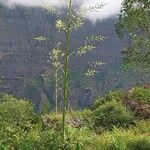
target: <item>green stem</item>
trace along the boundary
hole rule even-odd
[[[56,68],[55,75],[55,111],[57,115],[58,112],[58,75],[57,70]]]
[[[70,43],[70,39],[71,33],[70,35],[71,30],[70,25],[71,25],[70,23],[70,19],[72,8],[71,9],[72,5],[72,0],[70,0],[69,3],[68,11],[67,22],[66,38],[66,42],[65,55],[64,71],[64,89],[63,98],[64,96],[63,101],[63,109],[62,124],[62,142],[65,143],[65,124],[66,114],[68,102],[68,85],[69,69],[69,53]]]

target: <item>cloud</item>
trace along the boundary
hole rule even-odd
[[[101,9],[96,12],[91,12],[87,14],[87,18],[93,21],[94,22],[98,19],[103,20],[108,18],[112,16],[116,16],[118,13],[121,7],[121,4],[123,0],[73,0],[73,3],[80,6],[85,7],[93,6],[99,3],[102,3],[107,4],[102,8],[104,9]],[[52,4],[52,5],[57,7],[61,7],[65,5],[65,0],[2,0],[4,4],[6,4],[8,6],[23,5],[28,7],[32,6],[33,7],[39,7],[44,5],[45,4]]]
[[[92,0],[87,0],[87,2],[83,4],[86,8],[87,7],[94,5],[97,5],[95,4],[100,3],[107,4],[104,7],[96,12],[88,13],[87,17],[93,21],[96,21],[98,19],[103,20],[109,18],[113,16],[117,16],[118,12],[119,13],[121,6],[121,2],[122,4],[123,0],[94,0],[90,1]]]
[[[46,4],[52,4],[54,6],[60,6],[64,5],[64,0],[2,0],[4,4],[10,7],[17,5],[21,5],[29,7],[31,6],[32,7],[44,6],[42,5]]]

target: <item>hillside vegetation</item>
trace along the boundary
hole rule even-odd
[[[118,23],[116,25],[116,29],[118,36],[129,39],[128,44],[124,47],[120,42],[117,44],[118,39],[115,34],[114,30],[109,33],[109,28],[105,31],[102,27],[105,22],[107,27],[114,25],[113,18],[100,24],[98,20],[95,26],[86,19],[87,14],[100,11],[106,5],[102,3],[87,7],[76,6],[73,0],[65,0],[65,8],[44,6],[43,9],[38,8],[32,9],[16,5],[13,9],[5,7],[0,3],[0,11],[1,17],[0,22],[1,32],[0,43],[1,47],[0,58],[0,139],[0,150],[150,150],[150,83],[150,72],[150,0],[145,0],[141,1],[137,0],[124,0],[121,6]],[[44,23],[42,18],[45,13],[47,14]],[[36,14],[41,12],[40,17]],[[122,59],[122,66],[120,64]]]
[[[63,146],[61,139],[61,114],[47,113],[38,114],[34,112],[33,105],[28,101],[20,99],[14,98],[13,96],[6,94],[1,94],[0,97],[0,149],[4,150],[61,150],[64,148],[66,150],[71,150],[75,149],[84,150],[149,150],[150,146],[150,122],[149,118],[150,114],[150,89],[148,85],[143,87],[137,87],[133,88],[126,93],[118,91],[110,92],[102,97],[97,98],[91,108],[78,111],[72,111],[67,114],[66,118],[67,130],[66,135],[65,148]]]

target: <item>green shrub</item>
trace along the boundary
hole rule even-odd
[[[112,91],[114,92],[111,91],[103,97],[100,97],[96,99],[92,107],[90,108],[93,110],[97,108],[101,105],[109,101],[118,101],[118,102],[123,100],[123,99],[125,95],[123,92],[119,91]]]
[[[20,140],[16,145],[17,148],[21,150],[62,150],[64,146],[66,150],[70,150],[72,149],[72,145],[70,141],[67,141],[65,144],[65,145],[62,144],[60,133],[59,133],[54,130],[47,130],[43,131],[39,130],[33,130],[29,132],[25,138]]]
[[[149,150],[150,148],[150,138],[142,138],[144,139],[140,139],[136,141],[129,142],[128,146],[129,148],[129,150]]]
[[[42,117],[42,121],[44,126],[49,129],[54,129],[60,132],[61,130],[62,124],[61,126],[62,122],[62,115],[61,114],[51,113],[50,114],[44,115]]]
[[[31,103],[27,101],[23,100],[19,100],[10,95],[6,94],[0,94],[0,142],[2,146],[7,147],[5,146],[10,146],[22,137],[23,139],[26,134],[32,127],[34,123],[38,120],[37,115],[35,115],[33,107]]]
[[[16,98],[11,95],[4,93],[0,93],[0,103],[8,101],[16,100]]]
[[[78,128],[76,128],[68,127],[69,136],[73,143],[76,144],[78,141],[80,149],[81,150],[96,150],[95,147],[94,143],[98,136],[93,131],[86,127]],[[96,148],[98,148],[97,146]]]
[[[107,148],[109,150],[111,149],[112,150],[127,150],[127,146],[123,139],[118,137],[112,137],[111,141],[112,140],[108,145]]]
[[[1,97],[0,104],[0,121],[1,123],[6,122],[10,124],[21,125],[29,124],[30,123],[34,120],[36,115],[35,116],[34,110],[32,104],[28,101],[15,99],[15,98],[9,95],[3,95],[5,96]]]
[[[13,136],[10,136],[10,134],[7,138],[0,140],[1,141],[1,145],[0,149],[2,146],[5,147],[7,149],[24,150],[62,150],[65,146],[65,150],[72,150],[73,145],[74,146],[76,146],[71,143],[70,139],[67,140],[64,146],[62,143],[61,136],[61,134],[55,130],[51,129],[43,129],[41,125],[37,124],[36,125],[32,127],[29,131],[24,133],[25,132],[19,132],[19,130],[15,130],[17,131],[13,133]],[[8,140],[9,139],[11,140]]]
[[[41,119],[41,123],[34,113],[33,108],[30,102],[19,100],[9,95],[3,94],[5,95],[0,94],[0,150],[12,149],[19,150],[63,150],[61,149],[69,150],[73,150],[77,149],[84,150],[149,150],[150,144],[150,120],[136,120],[134,125],[132,125],[134,117],[134,114],[127,109],[122,105],[122,101],[118,99],[110,99],[99,105],[97,105],[96,109],[92,111],[87,109],[81,111],[77,111],[69,113],[66,118],[67,127],[66,134],[66,141],[65,145],[62,144],[61,135],[61,121],[62,114],[57,115],[53,113],[46,115],[37,117]],[[94,132],[92,129],[93,125],[98,132]],[[100,134],[96,134],[102,130],[103,132]],[[128,126],[130,127],[124,129],[124,128]],[[117,128],[122,126],[123,128]],[[105,130],[110,129],[112,130]]]
[[[149,146],[150,141],[149,134],[140,134],[136,133],[133,131],[132,130],[118,129],[115,128],[113,131],[109,132],[105,132],[98,137],[97,136],[97,140],[93,143],[95,143],[95,149],[98,150],[149,150]]]
[[[127,127],[128,125],[133,123],[134,116],[133,113],[126,109],[127,108],[123,106],[121,102],[119,102],[112,100],[114,101],[107,102],[101,105],[95,110],[93,112],[94,114],[95,128],[102,126],[103,126],[110,129],[114,127],[112,126],[121,127]]]
[[[84,110],[80,112],[83,118],[83,122],[84,126],[90,128],[90,129],[93,128],[94,122],[93,117],[94,119],[93,112],[92,111],[88,109],[84,109]]]
[[[135,125],[134,126],[130,126],[129,129],[133,131],[137,134],[143,134],[150,133],[150,120],[149,119],[147,120],[142,120],[138,121],[140,120],[135,121]]]
[[[136,87],[134,88],[128,92],[128,98],[131,100],[136,101],[142,103],[146,103],[150,104],[150,89],[148,88],[140,87]]]
[[[71,123],[73,127],[77,127],[79,128],[83,127],[92,128],[93,126],[93,112],[89,109],[83,109],[85,110],[71,112],[68,116],[67,118],[68,122],[69,122]]]
[[[6,95],[5,98],[8,96],[8,99],[4,100],[0,102],[0,149],[5,150],[5,149],[26,150],[50,150],[48,149],[55,150],[62,150],[65,146],[65,150],[72,150],[72,146],[75,146],[71,143],[70,139],[66,141],[65,145],[62,144],[60,130],[58,131],[54,129],[52,128],[54,127],[47,128],[49,127],[44,127],[44,124],[37,119],[34,113],[32,105],[28,101],[18,100],[14,98],[11,98],[11,96]],[[56,125],[57,121],[53,123]]]
[[[106,102],[107,101],[114,101],[112,100],[118,101],[122,101],[122,100],[124,97],[124,93],[120,91],[112,91],[114,92],[110,91],[109,93],[105,95]]]

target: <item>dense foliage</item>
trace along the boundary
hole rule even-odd
[[[132,123],[133,123],[133,119],[134,117],[133,113],[132,113],[123,106],[121,102],[113,101],[109,102],[104,103],[106,104],[101,105],[96,109],[94,111],[94,116],[95,126],[96,128],[100,126],[103,126],[107,128],[113,128],[113,126],[120,127],[125,127]]]
[[[26,100],[19,100],[7,94],[0,94],[0,149],[5,150],[5,149],[24,150],[36,149],[43,150],[63,150],[61,149],[70,150],[78,149],[85,150],[111,150],[109,149],[118,150],[149,150],[150,144],[150,123],[149,119],[144,119],[140,116],[135,116],[135,111],[126,106],[126,97],[128,101],[137,100],[137,102],[149,105],[150,104],[149,100],[150,96],[149,94],[150,90],[149,88],[141,87],[135,87],[126,93],[117,91],[111,92],[102,97],[97,98],[92,108],[79,111],[73,111],[66,115],[66,120],[67,128],[65,145],[62,142],[60,133],[62,128],[61,124],[61,120],[62,114],[49,113],[47,114],[37,114],[34,112],[32,104]],[[139,101],[143,95],[144,101]],[[130,94],[130,99],[127,98]]]
[[[128,98],[141,103],[150,103],[150,89],[148,88],[137,87],[132,89],[131,90],[128,94]]]
[[[148,0],[125,0],[122,5],[122,8],[119,15],[120,19],[118,24],[117,25],[117,30],[118,34],[122,36],[122,35],[127,34],[130,40],[130,44],[127,48],[123,50],[124,58],[125,65],[128,67],[132,66],[136,67],[140,67],[140,68],[144,66],[149,68],[150,60],[150,1]]]
[[[49,103],[52,96],[50,92],[54,92],[54,88],[49,89],[49,83],[54,82],[52,78],[46,83],[45,73],[41,75],[37,78],[29,79],[23,81],[24,87],[19,86],[22,90],[18,89],[23,93],[18,93],[15,95],[28,95],[31,100],[34,96],[36,101],[42,99],[40,111],[35,112],[33,105],[30,101],[23,99],[18,99],[10,95],[0,93],[0,150],[83,150],[149,150],[150,146],[150,85],[135,87],[126,92],[120,91],[112,91],[102,97],[98,97],[92,107],[77,111],[73,111],[71,102],[71,98],[76,99],[75,97],[71,97],[71,92],[78,93],[80,88],[83,88],[79,82],[75,82],[77,87],[80,87],[77,91],[71,89],[70,77],[74,71],[70,72],[69,66],[73,63],[68,59],[74,54],[81,57],[94,49],[98,42],[104,39],[101,35],[93,36],[89,35],[78,49],[76,46],[77,51],[72,51],[72,35],[73,31],[80,27],[83,27],[85,22],[84,13],[90,11],[96,11],[101,8],[103,4],[98,5],[84,9],[79,9],[73,6],[72,0],[68,0],[64,13],[53,10],[53,8],[45,8],[53,12],[56,16],[56,27],[59,32],[61,31],[64,33],[65,37],[63,41],[56,44],[56,48],[63,46],[65,51],[63,55],[59,50],[55,49],[50,54],[51,65],[53,65],[55,72],[55,112],[57,113],[50,112]],[[145,78],[145,67],[149,72],[150,56],[150,0],[124,0],[122,6],[120,13],[119,23],[117,25],[117,31],[119,35],[123,35],[127,33],[130,39],[130,43],[129,47],[123,50],[125,66],[129,67],[133,66],[134,68],[131,72],[136,68],[141,73],[140,77]],[[86,67],[87,71],[80,79],[82,82],[82,78],[89,78],[84,82],[85,94],[85,100],[89,102],[89,97],[99,94],[101,83],[95,81],[99,80],[97,75],[94,80],[90,78],[98,74],[97,67],[105,64],[98,60],[99,61],[90,61]],[[58,68],[63,72],[63,84],[62,88],[58,89]],[[58,106],[59,99],[58,94],[59,89],[63,93],[61,96],[61,111]],[[48,41],[46,37],[39,36],[41,37],[34,38],[40,41]],[[125,81],[121,81],[116,87],[120,86]],[[64,58],[62,62],[58,58],[59,54],[61,59]],[[114,79],[110,82],[114,85]],[[78,101],[80,102],[84,99],[83,97]],[[22,73],[24,78],[26,74]],[[21,79],[19,79],[12,81],[14,82]],[[96,91],[96,86],[99,89]],[[139,79],[138,76],[135,80]]]

